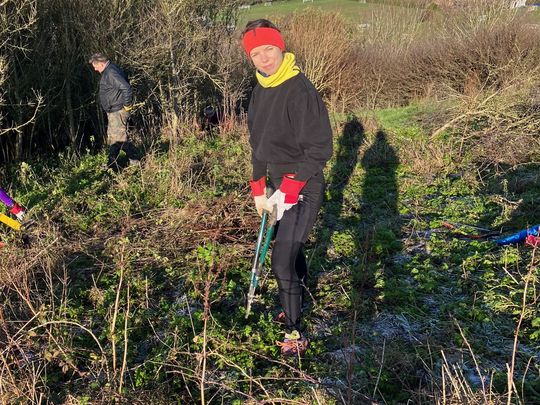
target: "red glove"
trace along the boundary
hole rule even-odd
[[[533,235],[529,235],[526,237],[525,244],[532,246],[534,248],[538,247],[540,244],[540,237]]]
[[[20,221],[24,218],[25,214],[25,209],[21,206],[19,204],[15,203],[12,207],[9,212],[16,216],[19,221]]]
[[[266,179],[264,176],[257,180],[252,180],[250,181],[250,185],[253,197],[264,195],[265,195]]]
[[[303,182],[295,180],[289,175],[284,175],[280,188],[280,189],[285,195],[284,203],[289,204],[296,204],[298,201],[299,194],[303,187],[305,186],[306,182]]]
[[[261,218],[264,210],[267,209],[266,184],[266,177],[262,176],[259,180],[251,180],[250,185],[255,204],[256,210]]]

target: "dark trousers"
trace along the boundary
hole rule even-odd
[[[272,269],[278,284],[280,301],[285,315],[285,325],[288,332],[300,328],[300,319],[303,296],[308,270],[303,248],[308,236],[314,225],[319,210],[321,206],[325,187],[324,178],[322,172],[312,177],[304,187],[300,193],[302,197],[297,204],[285,212],[277,227],[272,254]],[[273,178],[271,174],[271,183],[277,189],[281,183],[282,177]]]

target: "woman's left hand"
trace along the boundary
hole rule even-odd
[[[285,211],[286,211],[293,207],[297,203],[285,203],[286,194],[280,190],[276,190],[272,195],[267,201],[267,211],[272,212],[275,205],[276,209],[276,220],[280,221]]]

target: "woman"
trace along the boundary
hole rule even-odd
[[[300,333],[300,321],[303,291],[307,274],[307,267],[303,247],[313,226],[322,202],[325,185],[322,171],[332,152],[332,133],[327,110],[320,96],[312,84],[296,65],[294,55],[285,51],[285,45],[279,30],[268,20],[261,19],[248,23],[242,35],[243,48],[256,68],[257,84],[252,93],[248,113],[248,123],[252,153],[253,176],[250,185],[258,213],[276,208],[278,222],[272,254],[272,269],[278,283],[280,301],[283,308],[283,319],[286,331],[284,340],[278,343],[283,355],[302,355],[308,347],[308,340]],[[266,193],[266,182],[267,174],[272,189],[276,190],[267,200]]]

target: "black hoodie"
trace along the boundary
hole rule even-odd
[[[326,107],[316,89],[302,72],[275,87],[264,88],[259,84],[254,88],[251,98],[248,113],[248,125],[250,133],[250,142],[252,149],[253,179],[257,180],[267,174],[268,169],[271,173],[273,168],[284,173],[296,172],[295,180],[306,182],[314,175],[322,170],[332,154],[332,132]]]

